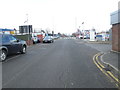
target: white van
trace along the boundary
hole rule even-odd
[[[33,44],[34,44],[38,42],[38,38],[36,34],[34,33],[32,33],[32,38]]]

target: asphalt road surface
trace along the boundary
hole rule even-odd
[[[108,77],[103,74],[96,66],[93,61],[93,57],[98,51],[86,45],[82,42],[78,42],[77,40],[69,39],[61,39],[56,41],[53,43],[47,44],[39,44],[32,46],[28,47],[28,49],[27,54],[22,55],[20,54],[14,56],[7,59],[7,62],[4,62],[2,67],[3,73],[2,75],[3,79],[3,88],[113,88],[115,87],[114,83],[111,82]]]

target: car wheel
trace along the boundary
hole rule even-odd
[[[1,53],[0,51],[0,61],[5,61],[7,56],[7,52],[4,50],[3,49]]]
[[[35,41],[33,41],[33,44],[35,44]]]
[[[26,53],[26,47],[24,46],[23,45],[21,53],[24,54]]]
[[[40,40],[38,40],[38,43],[40,43]]]

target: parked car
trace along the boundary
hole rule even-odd
[[[54,39],[50,36],[45,36],[44,40],[43,38],[43,43],[49,43],[47,42],[52,43],[54,42]]]
[[[38,41],[38,39],[37,34],[36,36],[33,32],[32,34],[32,38],[33,44],[37,43]]]
[[[83,39],[83,36],[82,35],[78,35],[77,37],[76,35],[76,39]]]
[[[7,55],[14,54],[20,52],[23,54],[27,53],[26,52],[27,46],[26,41],[25,41],[18,39],[12,35],[8,34],[0,34],[0,61],[5,61],[7,56]]]

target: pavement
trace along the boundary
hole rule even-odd
[[[104,53],[101,59],[102,62],[106,64],[107,64],[112,67],[117,71],[118,71],[118,59],[119,53],[111,51],[110,52]]]
[[[112,51],[112,46],[111,42],[107,41],[97,41],[99,42],[95,41],[92,41],[84,40],[88,42],[86,42],[87,44],[85,45],[87,45],[98,50],[99,51],[103,54],[101,58],[101,60],[102,62],[110,65],[116,69],[117,71],[118,69],[118,57],[120,53],[118,52]]]
[[[53,43],[47,44],[40,44],[34,45],[28,48],[27,53],[23,55],[18,55],[10,59],[9,57],[7,60],[7,62],[3,63],[2,68],[3,73],[2,84],[3,88],[116,88],[115,84],[99,70],[93,62],[93,57],[96,53],[100,52],[99,51],[87,45],[81,41],[79,42],[75,40],[71,39],[62,39],[58,40]]]
[[[100,56],[99,60],[100,58],[100,63],[104,66],[106,67],[104,68],[108,68],[106,69],[112,72],[112,75],[115,75],[113,76],[119,80],[119,74],[120,76],[119,68],[120,70],[119,66],[119,62],[118,62],[120,54],[119,52],[115,52],[110,49],[112,49],[112,45],[111,42],[107,41],[108,42],[104,41],[100,42],[93,41],[91,42],[87,40],[83,41],[87,44],[86,45],[91,47],[99,51],[101,54],[98,56]]]

